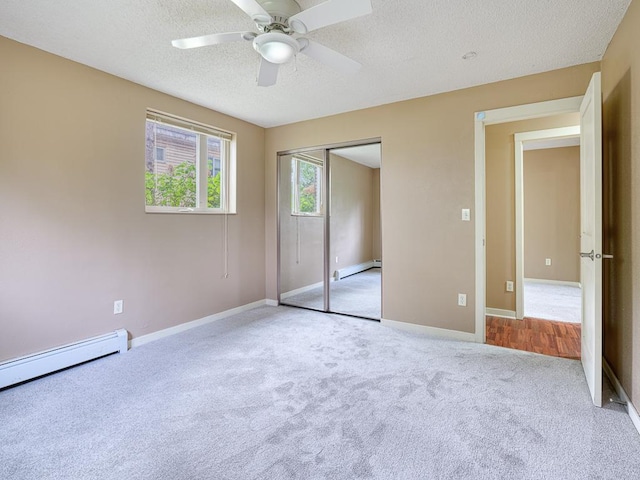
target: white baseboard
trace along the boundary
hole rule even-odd
[[[129,343],[129,348],[135,348],[150,342],[188,330],[200,326],[205,325],[224,318],[260,307],[268,304],[268,300],[260,300],[255,302],[237,307],[221,312],[199,319],[181,324],[138,337],[133,338]]]
[[[359,264],[346,267],[342,269],[336,270],[330,278],[330,282],[338,281],[343,278],[368,270],[374,267],[375,261],[370,261]],[[293,296],[307,292],[315,289],[320,288],[324,285],[323,281],[285,292],[281,293],[280,299],[284,300]]]
[[[336,277],[338,280],[346,277],[352,275],[368,270],[374,267],[374,261],[372,260],[366,262],[355,265],[348,266],[343,268],[336,271],[337,273]]]
[[[279,304],[277,300],[270,299],[266,299],[265,302],[266,305],[269,306],[278,306]]]
[[[26,356],[0,363],[0,388],[2,388],[29,380],[116,352],[123,353],[127,351],[127,343],[128,331],[121,329],[113,332]]]
[[[603,370],[611,382],[619,398],[626,403],[627,411],[631,420],[640,435],[640,416],[628,396],[606,359],[603,356]]]
[[[564,286],[568,286],[580,288],[581,284],[578,282],[565,281],[555,280],[540,279],[530,278],[524,278],[524,282],[528,282],[546,284]]]
[[[321,287],[324,285],[324,281],[316,283],[302,287],[286,292],[282,293],[280,296],[281,300],[283,300],[296,295]]]
[[[404,322],[385,319],[381,319],[381,324],[388,327],[410,332],[420,334],[442,338],[471,342],[478,342],[475,334],[471,333],[420,325]]]
[[[488,316],[492,316],[502,318],[512,319],[516,320],[516,312],[511,310],[498,309],[492,308],[486,308],[484,313]]]
[[[374,259],[373,262],[373,267],[380,268],[382,267],[382,261],[378,259]]]

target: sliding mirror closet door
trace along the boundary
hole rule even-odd
[[[330,150],[329,162],[330,168],[330,277],[330,289],[331,311],[351,315],[375,319],[381,319],[381,271],[380,188],[381,146],[379,143]]]
[[[325,291],[325,206],[324,195],[325,185],[324,150],[316,150],[303,153],[282,155],[278,156],[279,182],[279,281],[280,303],[295,306],[324,311],[328,309]]]

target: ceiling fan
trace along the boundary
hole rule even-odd
[[[292,60],[298,53],[302,53],[341,72],[349,74],[360,70],[361,64],[327,47],[303,37],[294,37],[294,34],[302,35],[320,28],[372,13],[371,0],[329,0],[303,11],[295,0],[230,0],[252,18],[259,33],[250,31],[213,34],[171,41],[174,47],[187,49],[244,40],[252,41],[254,49],[262,56],[257,79],[258,86],[270,86],[276,83],[279,66]]]

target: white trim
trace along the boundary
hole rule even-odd
[[[325,282],[321,281],[316,283],[302,287],[286,292],[285,292],[280,295],[280,299],[283,300],[291,297],[323,286]]]
[[[578,112],[583,98],[583,96],[572,97],[535,103],[515,106],[479,112],[484,114],[484,118],[478,119],[486,125],[505,123],[556,115]]]
[[[116,352],[123,353],[127,351],[127,341],[128,333],[124,328],[110,333],[48,350],[10,360],[6,362],[0,363],[0,388],[2,388],[19,383],[91,360]]]
[[[477,342],[486,343],[486,321],[485,314],[486,292],[486,256],[485,239],[486,217],[485,182],[485,125],[503,123],[554,115],[579,112],[583,96],[555,100],[478,112],[474,113],[475,129],[475,152],[474,156],[475,176],[475,207],[476,211],[475,238],[475,271],[476,293],[475,326],[475,337]]]
[[[555,280],[540,279],[528,278],[524,278],[524,282],[533,282],[537,283],[554,285],[565,286],[569,286],[574,287],[581,288],[580,282],[565,281]]]
[[[495,317],[511,319],[516,319],[516,312],[511,310],[498,309],[492,308],[486,308],[486,315]]]
[[[335,278],[338,280],[355,274],[363,272],[370,269],[374,267],[374,261],[372,260],[370,261],[345,267],[336,271],[337,274]]]
[[[215,321],[223,319],[239,313],[245,312],[268,304],[265,299],[237,307],[221,312],[199,319],[174,326],[145,335],[133,338],[129,343],[130,348],[135,348],[150,342],[179,333],[197,327],[211,323]]]
[[[234,212],[227,212],[222,209],[218,208],[193,208],[175,207],[153,206],[145,205],[145,213],[164,214],[183,214],[206,215],[216,215],[223,214],[234,215]]]
[[[576,126],[563,127],[533,131],[515,133],[515,141],[523,143],[539,140],[546,139],[573,138],[580,138],[580,125],[574,125]]]
[[[277,300],[270,299],[266,299],[265,302],[266,305],[269,306],[278,306],[279,304]]]
[[[235,135],[233,132],[220,129],[207,124],[175,115],[150,108],[146,110],[146,120],[163,125],[168,125],[185,131],[188,133],[197,133],[220,138],[221,139],[231,141]]]
[[[486,321],[485,317],[486,299],[486,256],[485,235],[486,221],[485,206],[486,202],[485,195],[485,125],[484,120],[486,116],[485,112],[475,113],[475,282],[476,288],[475,303],[475,340],[479,343],[486,343]]]
[[[605,373],[611,382],[620,400],[626,403],[627,411],[632,422],[639,434],[640,434],[640,416],[623,387],[616,376],[607,360],[603,357],[602,359],[603,369]]]
[[[515,161],[515,222],[516,242],[515,246],[516,254],[516,318],[520,319],[524,318],[524,287],[523,283],[524,277],[524,169],[524,144],[532,141],[565,138],[580,138],[580,125],[573,126],[517,133],[514,135]]]
[[[524,284],[523,280],[524,276],[524,161],[524,148],[520,133],[514,134],[515,144],[515,232],[516,236],[515,245],[515,258],[516,274],[515,283],[516,305],[515,315],[517,319],[524,319]]]
[[[427,326],[391,320],[382,318],[380,323],[384,326],[417,334],[421,334],[441,338],[471,342],[477,342],[476,334],[458,331]]]
[[[373,267],[376,268],[381,268],[382,266],[382,261],[378,259],[374,259],[373,262]]]

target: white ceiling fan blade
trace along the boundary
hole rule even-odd
[[[289,18],[289,26],[296,32],[302,34],[324,27],[372,13],[371,0],[329,0],[325,2],[305,10]]]
[[[263,24],[271,24],[271,17],[269,13],[255,0],[230,0],[235,4],[254,20],[255,22]]]
[[[336,70],[345,74],[355,74],[361,69],[362,65],[359,63],[340,53],[318,43],[310,41],[307,39],[298,39],[301,48],[300,52]]]
[[[276,82],[279,68],[278,64],[271,63],[263,58],[261,59],[257,81],[257,85],[265,87],[274,85]]]
[[[187,49],[232,42],[243,40],[246,32],[227,32],[229,33],[213,34],[176,40],[171,41],[173,46],[182,49]]]

